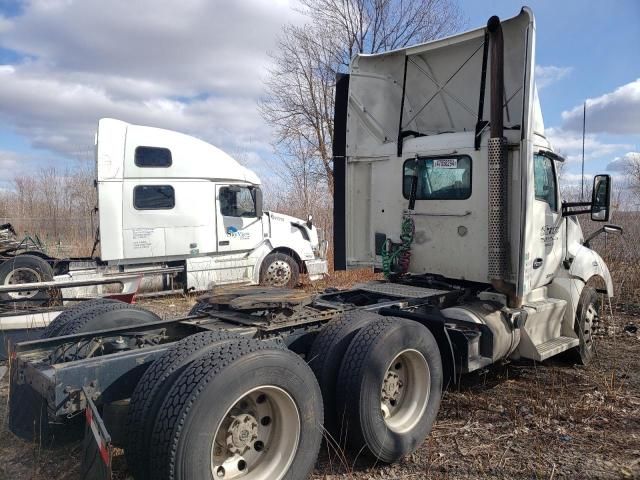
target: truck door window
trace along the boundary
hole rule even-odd
[[[557,196],[555,170],[552,160],[542,155],[536,154],[534,157],[534,171],[535,199],[548,203],[552,211],[557,211]]]
[[[172,158],[171,151],[166,148],[140,146],[135,149],[135,157],[134,161],[136,166],[141,167],[168,167],[172,165]]]
[[[455,200],[468,199],[471,195],[471,184],[472,164],[470,156],[455,156],[409,159],[404,163],[403,180],[403,196],[408,199],[410,195],[413,176],[417,175],[417,185],[416,200]]]
[[[219,192],[220,212],[224,216],[252,218],[257,216],[256,211],[254,189],[242,186],[221,187]]]
[[[171,209],[175,207],[175,196],[174,187],[167,185],[139,185],[134,188],[133,195],[133,200],[134,208],[140,210],[148,210]]]

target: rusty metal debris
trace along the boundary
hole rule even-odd
[[[19,239],[15,230],[9,222],[4,224],[0,225],[0,260],[11,258],[21,253],[37,251],[45,253],[44,246],[38,236],[32,237],[28,235],[21,239]]]

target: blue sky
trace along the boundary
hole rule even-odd
[[[0,0],[0,188],[10,188],[13,175],[29,173],[40,166],[72,167],[77,160],[89,161],[97,119],[103,116],[112,116],[136,123],[159,126],[197,135],[237,156],[249,166],[265,173],[274,162],[271,131],[261,118],[255,105],[262,92],[261,78],[269,64],[267,53],[275,47],[275,38],[285,22],[300,22],[300,15],[293,10],[295,0],[248,0],[218,3],[208,0],[183,0],[163,9],[153,0],[128,1]],[[636,0],[596,1],[530,1],[537,23],[537,78],[547,132],[557,150],[569,157],[564,180],[576,183],[581,145],[581,104],[591,98],[587,121],[587,173],[591,174],[608,169],[618,176],[627,156],[640,152],[640,2]],[[516,15],[522,4],[510,1],[490,0],[459,0],[467,29],[482,26],[493,13],[505,18]]]
[[[636,0],[599,1],[577,0],[541,0],[528,2],[536,17],[536,63],[539,68],[538,73],[547,71],[549,84],[541,85],[540,74],[537,79],[546,130],[550,129],[554,148],[569,156],[571,160],[566,167],[565,182],[575,182],[580,168],[582,110],[584,100],[600,98],[640,79],[640,2]],[[587,132],[585,172],[592,174],[606,171],[609,166],[609,173],[620,174],[619,165],[626,154],[640,151],[640,84],[632,84],[631,99],[621,98],[619,102],[626,104],[633,117],[629,122],[628,113],[612,107],[608,108],[596,107],[587,110]],[[505,19],[516,14],[520,4],[512,1],[500,0],[463,0],[460,4],[471,26],[482,25],[493,13]],[[616,119],[626,118],[626,128],[615,128]],[[562,113],[578,110],[567,119]],[[611,97],[603,97],[601,104]]]

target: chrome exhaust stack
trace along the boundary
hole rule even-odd
[[[490,136],[488,143],[488,276],[495,290],[506,295],[510,307],[519,307],[521,302],[515,295],[515,286],[507,281],[510,273],[509,262],[508,213],[508,183],[507,140],[504,136],[503,109],[504,97],[504,45],[503,34],[500,19],[496,16],[492,16],[488,21],[487,26],[490,42],[491,73],[490,94],[491,103],[490,110]]]

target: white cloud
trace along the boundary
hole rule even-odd
[[[11,22],[5,18],[1,16],[0,17],[0,34],[9,31],[11,27]]]
[[[549,139],[555,151],[564,156],[567,163],[579,162],[582,158],[582,134],[574,131],[570,131],[552,127],[545,130],[545,134]],[[587,134],[585,138],[585,162],[597,160],[607,160],[623,151],[633,148],[631,144],[617,143],[607,143],[600,140],[596,134]]]
[[[0,183],[10,181],[13,177],[19,165],[19,155],[14,152],[0,150]]]
[[[573,69],[572,67],[560,67],[551,65],[547,66],[536,65],[535,70],[535,75],[536,85],[539,91],[540,90],[562,79],[571,73]]]
[[[624,173],[630,165],[632,163],[640,164],[640,152],[628,152],[622,156],[617,157],[607,165],[607,171],[616,172],[620,172]]]
[[[599,97],[587,100],[587,131],[597,133],[626,134],[640,134],[640,78]],[[563,123],[562,128],[566,130],[582,131],[583,106],[579,105],[570,110],[562,112]]]
[[[560,176],[560,184],[562,188],[570,188],[582,185],[582,177],[581,173],[562,172]],[[587,190],[589,189],[593,180],[594,173],[584,173],[584,184]]]
[[[268,51],[275,48],[276,37],[283,24],[290,21],[299,22],[300,16],[288,1],[250,0],[219,2],[204,0],[186,0],[168,3],[149,0],[132,2],[127,0],[70,2],[65,0],[34,0],[24,4],[24,10],[18,17],[0,18],[0,46],[20,52],[26,58],[19,64],[0,66],[0,122],[29,139],[34,146],[71,156],[93,144],[93,134],[99,118],[109,116],[130,122],[172,129],[195,135],[226,150],[247,155],[252,165],[270,150],[270,129],[258,114],[256,102],[262,92],[262,78],[269,64]]]
[[[259,74],[267,63],[266,51],[274,46],[275,36],[284,22],[295,18],[298,14],[286,4],[275,4],[269,1],[248,0],[223,3],[207,0],[186,0],[169,4],[150,0],[132,2],[124,0],[105,2],[98,0],[86,0],[79,2],[36,0],[29,3],[23,15],[12,20],[12,29],[2,37],[3,46],[33,55],[58,71],[112,76],[152,83],[172,89],[186,96],[208,91],[256,94],[261,88]]]

